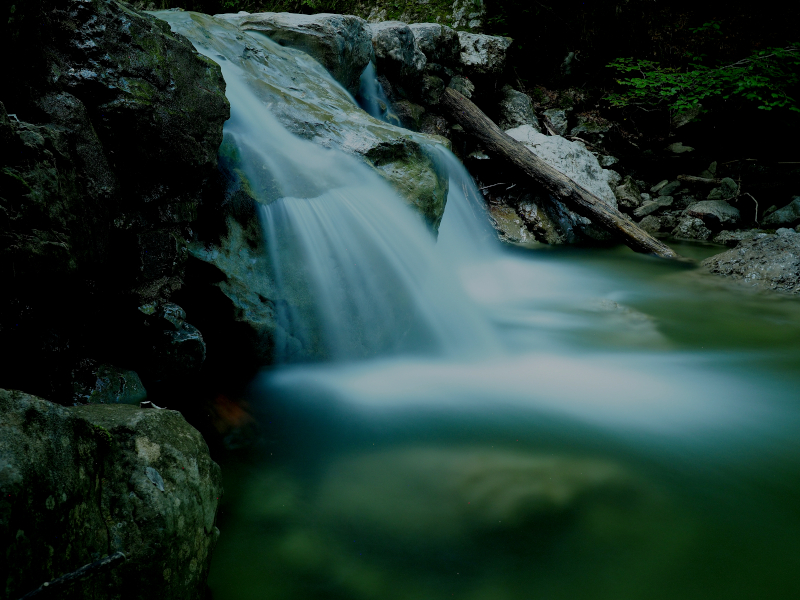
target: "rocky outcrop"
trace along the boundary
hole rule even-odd
[[[372,33],[372,43],[379,73],[389,78],[405,97],[413,98],[417,96],[416,84],[421,78],[427,62],[426,57],[417,44],[414,33],[407,24],[397,21],[387,21],[370,25]]]
[[[244,31],[256,31],[266,35],[279,44],[301,50],[317,60],[340,83],[354,95],[358,92],[360,76],[372,56],[372,33],[367,22],[357,16],[329,14],[306,15],[287,13],[260,13],[254,14],[241,13],[216,15],[216,17],[232,23]]]
[[[409,25],[419,49],[425,54],[428,63],[435,63],[448,66],[456,64],[459,60],[461,50],[459,37],[456,31],[447,26],[433,23],[414,23]]]
[[[507,52],[512,42],[510,38],[471,33],[459,31],[458,34],[461,47],[460,62],[465,74],[474,79],[494,82],[502,75],[505,69]]]
[[[0,346],[14,349],[12,358],[0,365],[0,382],[71,403],[70,371],[82,359],[123,360],[122,354],[149,360],[146,349],[131,338],[138,305],[165,301],[182,286],[189,238],[204,194],[213,190],[222,125],[229,115],[224,83],[218,65],[197,53],[187,39],[172,33],[164,23],[115,1],[97,2],[39,0],[19,5],[3,36],[14,52],[27,57],[6,71],[0,103],[0,275],[15,284],[0,286]],[[140,364],[131,365],[142,377],[146,375]]]
[[[779,229],[776,234],[759,233],[748,239],[744,239],[734,248],[704,260],[702,264],[711,273],[726,276],[754,288],[800,295],[800,234],[790,229]]]
[[[13,600],[49,581],[114,552],[122,551],[127,557],[124,563],[59,592],[59,599],[84,599],[161,598],[173,600],[198,600],[205,597],[205,581],[218,532],[214,523],[221,490],[219,467],[210,459],[204,439],[176,411],[146,410],[124,405],[92,405],[67,409],[23,393],[0,390],[0,490],[0,544],[4,549],[4,560],[0,562],[0,598]]]

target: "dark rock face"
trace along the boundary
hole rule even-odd
[[[212,550],[218,535],[214,520],[221,491],[219,467],[210,459],[204,439],[176,411],[146,410],[124,405],[92,405],[67,409],[30,395],[0,389],[0,490],[0,544],[6,551],[0,566],[0,599],[16,599],[46,582],[119,550],[127,555],[126,562],[59,593],[59,599],[116,599],[129,598],[202,599]]]
[[[800,294],[800,234],[790,229],[781,229],[775,234],[758,233],[752,238],[741,241],[737,247],[706,259],[702,264],[711,273],[727,276],[755,288],[795,294]]]
[[[104,358],[107,337],[126,338],[138,304],[163,301],[182,286],[188,243],[203,194],[216,174],[217,152],[229,110],[219,66],[198,54],[185,38],[171,33],[166,24],[114,1],[40,0],[21,4],[8,22],[0,25],[7,56],[22,55],[30,60],[12,62],[0,98],[0,276],[8,284],[0,287],[0,345],[15,348],[14,359],[0,366],[0,383],[65,400],[64,375],[81,354]]]

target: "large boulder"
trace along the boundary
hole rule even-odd
[[[287,13],[258,13],[254,14],[240,13],[216,15],[217,18],[226,20],[236,25],[242,30],[261,32],[282,46],[288,46],[306,52],[326,68],[334,78],[353,94],[358,92],[360,76],[372,56],[372,33],[366,20],[350,15],[325,14],[307,15]]]
[[[465,74],[474,79],[495,81],[505,72],[507,52],[512,42],[511,38],[458,31],[458,35],[461,47],[460,62]]]
[[[427,61],[425,54],[419,48],[413,31],[407,24],[397,21],[385,21],[385,22],[370,24],[372,35],[372,43],[379,73],[385,76],[395,84],[395,88],[404,96],[411,98],[417,97],[418,85],[424,71]]]
[[[609,183],[617,179],[618,175],[602,168],[595,155],[588,151],[584,145],[577,142],[573,142],[559,136],[547,136],[537,131],[530,125],[515,128],[505,132],[516,140],[522,142],[528,149],[545,162],[588,190],[608,205],[617,208],[617,200]]]
[[[737,247],[704,260],[702,264],[711,273],[729,277],[751,287],[800,295],[800,234],[790,229],[781,229],[775,234],[761,233],[740,241]]]
[[[132,598],[203,599],[211,552],[218,536],[215,517],[221,491],[220,468],[212,461],[202,437],[176,411],[146,410],[124,405],[95,405],[67,408],[18,392],[0,390],[0,490],[0,544],[4,549],[4,559],[0,563],[0,598],[13,600],[55,578],[71,572],[106,555],[122,551],[127,561],[59,592],[58,598],[91,600]]]
[[[229,108],[219,65],[196,52],[190,41],[171,32],[166,24],[116,1],[36,0],[17,5],[12,18],[0,23],[0,39],[7,54],[25,56],[25,61],[12,61],[5,73],[0,103],[0,275],[15,285],[0,286],[0,346],[14,349],[10,360],[0,363],[0,382],[60,400],[71,401],[69,374],[75,361],[88,357],[119,364],[111,349],[135,348],[124,324],[142,303],[165,300],[181,287],[196,211],[217,177],[217,154]],[[130,366],[143,375],[136,363]]]
[[[434,23],[414,23],[409,25],[419,49],[425,54],[428,63],[434,63],[448,66],[458,63],[461,49],[459,37],[456,31],[447,26]]]

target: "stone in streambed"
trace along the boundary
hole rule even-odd
[[[775,234],[757,233],[750,239],[742,240],[737,247],[704,260],[702,264],[711,273],[726,276],[754,288],[800,295],[800,234],[790,229],[781,229]]]
[[[795,196],[789,204],[779,209],[775,210],[763,219],[764,225],[785,225],[796,226],[800,221],[800,196]]]
[[[214,523],[221,490],[220,468],[211,460],[204,439],[176,411],[146,410],[124,405],[91,405],[66,409],[37,397],[13,391],[0,390],[0,489],[0,545],[6,550],[0,572],[4,597],[17,598],[51,580],[112,553],[122,550],[128,560],[60,592],[58,597],[67,600],[120,600],[135,597],[175,600],[199,600],[204,597],[211,552],[219,535]]]
[[[541,133],[541,128],[533,110],[531,99],[528,95],[518,91],[507,85],[501,91],[501,99],[499,105],[500,113],[500,117],[498,121],[498,126],[504,130],[512,129],[524,125],[528,125],[537,131]]]
[[[723,200],[706,200],[691,204],[684,212],[687,216],[701,219],[706,226],[713,230],[717,230],[733,227],[740,219],[740,211]]]
[[[644,203],[632,213],[635,218],[641,218],[645,216],[650,215],[658,211],[672,206],[673,202],[673,197],[669,196],[659,196],[655,199]]]

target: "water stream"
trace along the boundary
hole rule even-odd
[[[800,379],[800,304],[794,299],[752,293],[678,264],[635,254],[624,248],[595,250],[503,248],[494,238],[473,183],[458,161],[444,149],[432,149],[450,176],[450,194],[437,241],[387,184],[356,159],[288,134],[249,87],[233,55],[221,61],[233,112],[225,134],[255,158],[249,180],[263,182],[261,220],[276,282],[286,295],[304,300],[281,316],[296,338],[321,349],[317,361],[292,361],[287,353],[252,384],[249,400],[266,442],[251,454],[223,465],[226,493],[210,580],[214,599],[313,599],[677,599],[788,598],[800,596],[800,460],[798,394]],[[219,60],[220,46],[190,35],[199,50]],[[679,247],[683,254],[716,252],[716,248]]]

